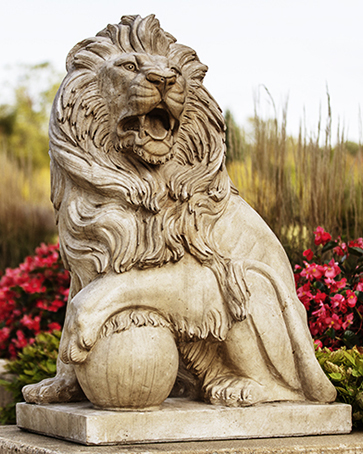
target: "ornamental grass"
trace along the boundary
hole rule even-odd
[[[303,251],[311,246],[311,234],[317,225],[323,225],[334,237],[341,235],[350,240],[360,236],[363,223],[363,155],[361,145],[346,141],[343,131],[338,131],[336,139],[332,137],[332,118],[330,106],[324,131],[320,121],[315,132],[310,134],[301,127],[297,139],[287,135],[287,108],[283,109],[281,119],[275,113],[275,118],[264,120],[259,113],[260,107],[257,103],[255,115],[251,120],[251,130],[248,135],[244,129],[237,126],[229,112],[226,116],[227,130],[227,167],[232,180],[243,198],[261,215],[277,236],[287,252],[292,264],[299,262]]]

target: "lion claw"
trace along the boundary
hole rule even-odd
[[[55,378],[46,379],[36,384],[28,385],[23,387],[22,391],[25,401],[29,403],[44,404],[62,402],[78,401],[85,400],[85,396],[78,383],[75,376],[62,376],[53,377]]]
[[[226,376],[224,377],[217,377],[204,387],[205,400],[215,405],[223,405],[231,407],[250,406],[265,399],[262,386],[253,380],[241,377],[231,376]]]

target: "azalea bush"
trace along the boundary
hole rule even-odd
[[[304,251],[304,266],[295,265],[295,277],[298,297],[304,305],[308,313],[308,320],[310,331],[318,346],[325,346],[335,350],[346,345],[349,349],[356,345],[361,346],[363,342],[362,328],[363,324],[363,239],[345,242],[339,237],[333,241],[330,234],[319,226],[314,233],[315,237],[315,252],[310,249]]]
[[[51,332],[62,328],[65,315],[65,308],[69,290],[69,272],[64,269],[59,252],[59,245],[42,245],[35,250],[35,256],[30,256],[17,268],[8,268],[0,280],[0,357],[14,359],[23,347],[34,342],[35,336],[42,332]]]

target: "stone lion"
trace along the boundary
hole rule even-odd
[[[127,313],[128,324],[153,324],[153,313],[164,319],[171,329],[182,361],[199,381],[203,399],[209,403],[237,406],[274,401],[334,401],[336,393],[317,362],[307,325],[305,309],[296,296],[292,270],[282,246],[264,221],[238,194],[230,180],[225,167],[225,128],[221,110],[203,85],[203,78],[208,68],[200,62],[194,50],[176,42],[175,38],[161,29],[157,19],[152,15],[145,18],[124,15],[118,25],[109,25],[95,37],[84,40],[73,48],[67,58],[67,74],[55,98],[50,123],[50,148],[52,183],[52,197],[59,229],[61,255],[65,265],[71,271],[71,284],[66,319],[61,342],[57,377],[23,388],[26,402],[45,403],[78,400],[83,397],[75,372],[77,365],[84,363],[100,337],[113,324],[120,324],[116,314]],[[143,322],[134,322],[139,311]]]

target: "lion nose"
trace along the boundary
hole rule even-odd
[[[159,88],[165,89],[165,88],[175,84],[176,80],[176,76],[172,71],[165,73],[154,71],[150,71],[147,75],[146,77],[148,81],[152,82],[154,84]]]

